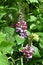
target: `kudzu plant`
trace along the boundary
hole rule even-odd
[[[11,0],[13,1],[9,0],[0,0],[0,65],[43,65],[43,0]]]

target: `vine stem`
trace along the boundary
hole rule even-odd
[[[19,58],[15,60],[11,57],[8,58],[8,60],[11,59],[13,63],[14,63],[24,57],[21,57],[23,56],[19,57]]]
[[[23,65],[23,55],[21,58],[21,65]],[[22,46],[23,48],[23,43]]]
[[[21,57],[21,65],[23,65],[23,57]]]

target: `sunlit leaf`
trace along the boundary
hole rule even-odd
[[[37,47],[33,46],[34,50],[34,55],[33,53],[34,57],[41,57],[39,51],[39,49]]]
[[[0,65],[9,65],[8,60],[6,56],[7,55],[5,55],[0,52]]]
[[[15,35],[17,36],[15,37],[18,45],[20,44],[24,44],[22,43],[26,40],[24,39],[22,39],[19,35]]]
[[[0,33],[0,44],[3,40],[4,42],[4,40],[6,36],[7,35],[1,32]]]

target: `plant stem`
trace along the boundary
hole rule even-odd
[[[21,57],[21,65],[23,65],[23,57]]]

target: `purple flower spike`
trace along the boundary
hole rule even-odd
[[[24,38],[28,35],[27,30],[27,25],[25,21],[20,21],[22,22],[18,22],[16,25],[16,32],[18,33],[19,31],[19,35],[22,37],[20,38]]]
[[[28,45],[27,45],[23,48],[23,50],[20,51],[23,53],[27,59],[29,59],[32,58],[32,56],[34,52],[34,49],[32,48],[32,46],[28,47]],[[29,48],[29,49],[28,49]]]

